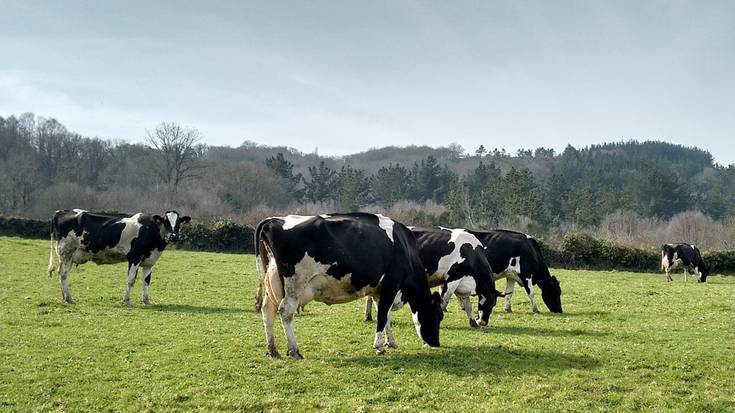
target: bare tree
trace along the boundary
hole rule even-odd
[[[167,187],[169,195],[169,203],[173,204],[180,184],[185,181],[196,176],[196,172],[201,167],[200,162],[203,150],[203,145],[198,145],[203,137],[198,130],[193,128],[186,128],[171,122],[163,122],[157,126],[154,131],[147,131],[147,142],[156,152],[156,160],[153,164],[154,172]]]

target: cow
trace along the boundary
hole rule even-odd
[[[539,244],[533,237],[519,232],[504,230],[476,231],[468,231],[477,237],[485,248],[485,253],[493,272],[496,281],[502,278],[506,278],[505,302],[505,312],[512,312],[512,296],[516,282],[521,284],[529,296],[532,312],[539,313],[538,307],[534,294],[533,285],[538,285],[542,293],[542,299],[550,311],[556,313],[562,313],[561,294],[561,289],[557,278],[551,275],[543,257]]]
[[[388,347],[396,347],[389,324],[390,310],[393,305],[409,304],[417,334],[430,347],[439,347],[439,326],[443,316],[439,293],[431,293],[418,254],[415,237],[405,226],[383,215],[364,213],[349,213],[312,216],[292,215],[268,218],[259,223],[255,231],[256,261],[259,278],[256,296],[256,308],[262,313],[265,330],[267,355],[276,358],[280,357],[275,342],[273,331],[275,317],[278,312],[288,345],[288,355],[296,359],[303,358],[299,351],[294,330],[294,317],[298,306],[314,300],[328,304],[346,303],[369,295],[378,301],[378,318],[373,346],[378,354],[385,354],[384,331]]]
[[[146,305],[150,304],[148,290],[152,275],[152,268],[168,244],[177,241],[181,225],[190,222],[190,216],[182,216],[175,210],[166,211],[163,215],[154,215],[139,213],[132,215],[99,213],[78,209],[56,211],[50,221],[51,243],[48,271],[50,277],[56,270],[60,273],[62,299],[70,304],[74,303],[68,284],[68,275],[72,265],[78,265],[91,261],[98,264],[128,263],[127,280],[127,288],[123,300],[125,305],[130,305],[130,293],[136,279],[139,268],[143,270],[143,283],[142,302]],[[54,260],[58,257],[58,266]]]
[[[683,269],[685,282],[687,282],[688,274],[690,270],[698,276],[698,282],[702,283],[706,282],[709,271],[701,256],[699,249],[695,245],[679,243],[681,244],[663,244],[661,251],[661,270],[666,272],[667,280],[672,282],[671,272],[679,269]]]
[[[455,294],[466,313],[470,327],[477,328],[479,324],[484,326],[488,324],[489,317],[500,293],[495,290],[495,284],[491,268],[486,258],[482,244],[476,237],[464,229],[452,229],[440,227],[430,229],[410,227],[417,240],[420,256],[430,287],[442,286],[442,306],[445,311],[450,297]],[[473,316],[471,304],[469,300],[469,295],[479,295],[479,312],[477,321]],[[366,297],[365,321],[371,320],[372,300]]]

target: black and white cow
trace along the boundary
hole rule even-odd
[[[477,237],[485,248],[486,256],[494,274],[496,281],[501,278],[506,278],[507,282],[505,293],[505,311],[512,312],[512,296],[516,282],[521,284],[528,294],[533,312],[539,312],[532,285],[538,285],[542,293],[542,299],[551,312],[562,313],[561,290],[558,280],[550,274],[549,270],[543,259],[542,253],[537,241],[530,236],[522,233],[505,230],[493,230],[489,231],[468,231]]]
[[[685,283],[687,281],[687,277],[690,270],[698,276],[698,282],[704,283],[709,274],[709,270],[702,259],[700,251],[695,245],[687,244],[663,244],[661,252],[661,269],[666,272],[668,281],[672,281],[671,272],[682,268],[684,272]]]
[[[175,211],[168,211],[161,216],[138,213],[134,215],[96,213],[78,209],[56,211],[50,222],[51,238],[51,249],[48,268],[49,276],[55,271],[59,271],[61,282],[62,298],[68,303],[74,303],[68,284],[68,276],[71,266],[85,263],[91,261],[97,264],[110,264],[128,261],[127,286],[123,302],[130,306],[130,292],[135,282],[139,267],[143,269],[144,279],[142,298],[143,304],[149,304],[148,290],[152,275],[152,268],[169,242],[176,242],[181,225],[191,221],[189,216],[181,216]],[[55,261],[55,257],[59,258],[58,267]]]
[[[442,286],[442,305],[445,310],[452,293],[456,295],[467,315],[470,326],[475,327],[488,324],[489,317],[500,293],[495,290],[495,284],[492,271],[486,258],[482,244],[476,237],[463,229],[452,229],[441,227],[429,229],[412,227],[411,230],[416,237],[420,256],[430,287]],[[478,320],[474,319],[469,298],[472,295],[479,295],[479,313]],[[365,320],[371,320],[372,299],[367,296],[365,311]]]
[[[279,357],[273,333],[274,320],[278,312],[288,344],[288,355],[301,359],[294,330],[294,318],[298,306],[315,300],[328,304],[346,303],[369,295],[378,301],[378,317],[374,345],[379,355],[384,353],[384,329],[389,347],[396,347],[389,324],[390,310],[393,305],[408,302],[419,337],[430,346],[439,346],[439,325],[443,317],[439,293],[431,294],[417,251],[415,237],[405,226],[384,216],[365,213],[351,213],[314,216],[299,216],[293,215],[265,219],[256,228],[256,259],[259,276],[259,284],[256,296],[256,306],[263,314],[268,356]]]

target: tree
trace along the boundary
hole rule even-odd
[[[385,208],[389,208],[398,201],[409,198],[410,174],[408,170],[399,164],[392,164],[380,168],[376,174],[371,179],[371,189],[376,201],[381,202]]]
[[[316,202],[322,202],[334,198],[335,186],[336,172],[325,165],[325,161],[321,161],[318,167],[314,166],[309,167],[308,169],[311,179],[308,183],[304,179],[305,189],[305,196],[309,201]]]
[[[200,159],[202,158],[203,146],[198,145],[202,137],[199,131],[193,128],[186,128],[171,122],[163,122],[157,126],[153,132],[147,131],[147,142],[155,151],[157,155],[156,159],[152,166],[157,176],[167,187],[169,193],[168,202],[173,205],[180,183],[195,177],[200,166]]]
[[[336,195],[339,207],[343,211],[357,211],[362,205],[367,204],[370,186],[370,182],[363,170],[355,169],[348,165],[342,167],[340,171],[336,176]]]
[[[302,196],[303,190],[296,189],[302,180],[302,173],[293,174],[293,164],[284,158],[283,152],[279,152],[276,156],[272,157],[266,159],[266,166],[272,170],[282,181],[284,187],[287,192],[293,199],[300,200]]]
[[[480,158],[484,156],[485,153],[487,153],[487,151],[484,146],[485,145],[480,145],[475,151],[475,155]]]

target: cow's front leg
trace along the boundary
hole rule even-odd
[[[60,279],[62,295],[62,299],[69,304],[75,304],[71,294],[69,290],[68,281],[68,275],[71,265],[70,261],[61,261],[59,273],[60,273]]]
[[[472,305],[471,300],[469,296],[462,296],[456,295],[458,301],[460,306],[465,312],[469,321],[469,325],[473,328],[478,328],[478,323],[474,318],[472,312]]]
[[[152,274],[152,267],[143,267],[143,272],[144,276],[143,280],[142,301],[143,305],[150,305],[149,296],[149,286],[151,282]]]
[[[684,274],[685,284],[688,280],[688,269],[685,265],[684,270]]]
[[[137,264],[129,263],[129,268],[128,272],[127,285],[126,292],[124,298],[124,303],[127,307],[131,305],[130,300],[130,295],[132,287],[134,286],[137,275],[138,268],[139,266]]]
[[[670,270],[667,267],[666,272],[667,280],[670,282],[674,281],[673,280],[671,276]]]
[[[299,352],[295,334],[295,325],[294,318],[299,304],[298,299],[298,290],[294,277],[289,277],[284,280],[284,289],[285,295],[279,306],[279,311],[282,325],[287,341],[288,349],[287,354],[296,359],[303,359],[303,356]]]
[[[506,280],[505,299],[505,303],[504,310],[509,313],[512,312],[512,297],[515,287],[516,281],[508,277]]]
[[[391,322],[391,317],[392,311],[389,311],[387,317],[387,321],[385,329],[386,339],[386,343],[388,347],[392,348],[396,348],[398,347],[392,333]]]
[[[442,305],[442,310],[446,311],[447,306],[450,299],[457,289],[462,280],[461,278],[444,284],[441,291]]]
[[[525,280],[525,283],[524,288],[525,288],[530,300],[532,312],[537,313],[539,313],[539,311],[535,297],[532,283],[532,279],[530,277]]]

